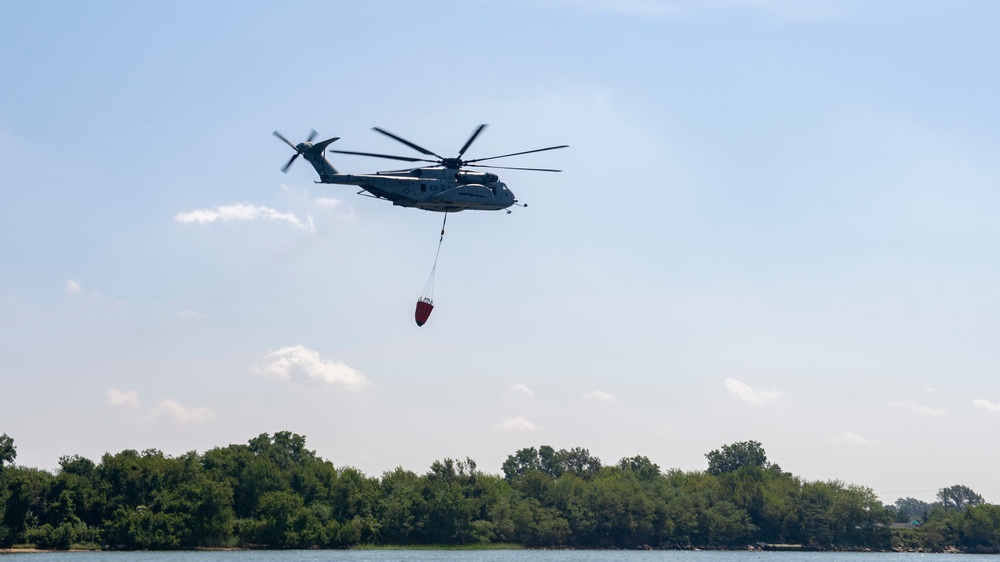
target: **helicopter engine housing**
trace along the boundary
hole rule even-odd
[[[497,175],[492,173],[476,172],[460,171],[455,174],[454,178],[461,183],[468,184],[491,184],[497,182],[499,179]]]

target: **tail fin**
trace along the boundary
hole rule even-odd
[[[337,169],[326,159],[324,154],[328,145],[338,140],[340,137],[334,137],[315,144],[303,151],[303,155],[312,165],[318,174],[322,182],[326,183],[330,182],[330,177],[339,173]]]

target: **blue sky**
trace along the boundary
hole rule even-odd
[[[870,486],[887,502],[907,495],[930,501],[938,488],[962,483],[998,503],[1000,454],[990,439],[1000,422],[1000,305],[997,255],[1000,165],[996,19],[1000,6],[984,1],[584,0],[326,3],[305,7],[267,2],[41,2],[10,5],[0,23],[0,413],[0,430],[14,437],[21,465],[54,468],[60,455],[154,448],[173,454],[244,441],[260,433],[288,430],[303,434],[322,457],[376,475],[399,465],[422,473],[435,459],[469,456],[494,473],[507,455],[525,446],[585,447],[607,463],[643,453],[665,468],[704,469],[706,452],[739,440],[759,439],[774,462],[810,480],[834,478]],[[421,329],[411,316],[434,257],[441,216],[358,197],[350,187],[320,186],[304,161],[280,174],[290,150],[270,134],[340,136],[336,149],[410,154],[407,148],[369,130],[377,125],[447,156],[458,150],[478,123],[490,124],[466,155],[476,158],[565,143],[572,148],[509,159],[506,165],[561,168],[562,175],[503,170],[501,177],[528,207],[512,213],[465,212],[451,216],[437,272],[434,315]],[[397,167],[389,161],[332,154],[341,171],[361,173]]]

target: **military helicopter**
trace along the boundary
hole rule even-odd
[[[313,166],[320,178],[319,183],[354,185],[362,188],[357,194],[390,201],[396,206],[413,207],[429,211],[452,213],[464,210],[502,210],[518,204],[518,200],[496,174],[466,169],[471,168],[488,168],[556,172],[561,170],[550,169],[483,165],[478,162],[564,148],[569,145],[556,146],[489,157],[463,160],[464,154],[487,125],[483,124],[478,126],[459,151],[456,157],[446,158],[378,127],[372,129],[434,159],[351,151],[329,150],[334,153],[390,159],[408,162],[427,162],[431,165],[409,169],[378,172],[371,174],[342,174],[324,157],[324,152],[330,144],[340,139],[336,137],[316,143],[311,142],[318,135],[314,129],[303,143],[293,144],[277,131],[272,133],[296,151],[282,170],[285,174],[293,162],[301,155]]]

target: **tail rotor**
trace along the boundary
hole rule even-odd
[[[296,159],[311,147],[312,140],[319,134],[313,129],[306,140],[298,145],[292,143],[278,132],[279,131],[274,130],[273,135],[281,140],[291,147],[295,152],[286,164],[286,165],[281,168],[282,173],[287,173],[289,168]]]

